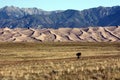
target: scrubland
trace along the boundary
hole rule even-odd
[[[39,43],[11,43],[7,42],[9,43],[0,43],[0,80],[120,80],[120,43],[115,42],[113,43],[102,43],[78,42],[55,42],[47,43],[49,42]],[[77,59],[75,54],[78,52],[81,52],[82,54],[80,58],[81,59]]]

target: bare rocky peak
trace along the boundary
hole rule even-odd
[[[35,8],[21,8],[13,6],[6,6],[2,8],[1,7],[0,11],[2,11],[12,15],[12,14],[16,14],[19,15],[19,14],[24,16],[25,15],[46,15],[50,14],[54,12],[55,13],[62,12],[58,10],[59,11],[47,11],[40,9],[33,7]]]
[[[32,8],[23,8],[20,10],[22,10],[27,14],[31,15],[36,14],[43,14],[44,11],[42,9]]]
[[[1,10],[5,10],[11,12],[16,10],[20,10],[20,8],[19,7],[11,6],[6,6],[2,8],[1,9]]]
[[[2,15],[6,14],[8,16],[13,17],[17,17],[15,18],[24,16],[24,12],[18,7],[10,6],[6,6],[0,9],[0,13],[4,14]]]

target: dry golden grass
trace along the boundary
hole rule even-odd
[[[82,56],[87,56],[104,55],[109,55],[107,54],[112,55],[119,54],[120,50],[120,43],[91,43],[69,42],[65,43],[64,41],[64,43],[60,42],[61,43],[56,43],[50,42],[52,43],[0,43],[0,58],[1,60],[8,59],[9,56],[9,60],[12,59],[12,60],[21,59],[21,60],[24,59],[29,59],[33,58],[38,59],[36,58],[40,59],[53,58],[51,59],[56,58],[62,58],[71,57],[75,57],[75,53],[80,52],[82,52]]]
[[[73,42],[75,43],[68,42],[66,43],[0,43],[0,80],[120,80],[120,43],[81,43]],[[81,52],[82,54],[81,58],[78,60],[74,54],[78,52]]]

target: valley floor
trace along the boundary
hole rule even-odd
[[[72,42],[74,43],[68,42],[59,42],[55,43],[0,43],[0,80],[120,80],[120,43],[94,43],[90,43],[86,42],[84,43]],[[81,52],[82,54],[80,58],[81,59],[77,59],[76,57],[76,54],[77,52]]]

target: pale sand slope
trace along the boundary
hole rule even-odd
[[[31,29],[19,28],[12,29],[6,28],[1,28],[0,31],[0,42],[120,42],[120,26],[118,27],[114,27],[115,26],[111,27],[97,27],[81,28],[67,28],[51,29],[35,29],[29,28]]]

